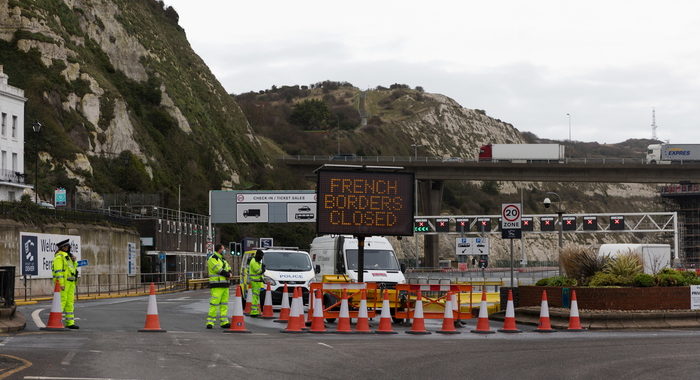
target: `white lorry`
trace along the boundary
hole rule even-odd
[[[696,162],[700,161],[700,144],[653,144],[648,146],[646,158],[646,163],[651,164],[665,164],[687,162]]]
[[[497,162],[501,161],[517,163],[525,163],[529,161],[551,161],[564,162],[565,158],[565,146],[558,144],[489,144],[480,147],[479,154],[479,161],[488,161]]]
[[[598,255],[607,255],[612,258],[631,252],[635,253],[641,257],[643,264],[643,272],[649,274],[654,274],[658,272],[662,269],[670,266],[671,254],[671,246],[668,244],[602,244],[599,248]]]
[[[352,236],[344,235],[325,235],[316,238],[311,242],[310,253],[313,261],[316,266],[319,276],[330,275],[338,275],[345,276],[348,281],[357,281],[358,275],[357,267],[358,245],[358,240]],[[386,238],[377,236],[365,237],[364,264],[364,281],[381,283],[387,289],[406,282],[404,275],[393,248]]]

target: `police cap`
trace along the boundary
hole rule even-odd
[[[57,243],[57,247],[62,247],[66,245],[70,245],[69,243],[69,239],[66,239]]]

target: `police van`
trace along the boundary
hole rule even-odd
[[[263,260],[264,269],[263,276],[264,285],[260,295],[260,299],[261,305],[263,305],[267,284],[270,284],[273,304],[277,305],[281,304],[282,296],[285,284],[287,285],[290,299],[293,295],[294,288],[298,287],[301,288],[305,304],[308,298],[310,283],[314,281],[315,274],[310,257],[308,252],[299,250],[295,247],[268,247],[266,248],[257,248],[244,252],[242,259],[240,270],[240,275],[243,299],[247,298],[249,263],[254,256],[257,249],[261,249],[264,253]]]

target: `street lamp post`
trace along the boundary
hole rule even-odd
[[[572,139],[571,134],[571,117],[570,113],[566,113],[567,119],[568,119],[569,137],[569,141],[570,143]]]
[[[410,146],[414,148],[414,156],[417,161],[417,151],[418,147],[422,147],[423,145],[415,143]]]
[[[336,115],[337,121],[337,155],[340,155],[340,130],[339,121],[339,117],[340,116]]]
[[[42,125],[40,122],[36,121],[32,124],[32,130],[36,133],[35,146],[36,153],[35,160],[35,179],[34,183],[35,199],[35,204],[38,204],[38,172],[39,150],[38,145],[39,133],[41,129]]]
[[[563,275],[562,265],[561,258],[561,253],[563,246],[563,217],[562,202],[560,197],[557,193],[553,192],[546,192],[546,195],[556,196],[557,200],[557,209],[556,213],[558,218],[559,225],[558,230],[558,241],[559,253],[558,258],[559,270],[559,274]],[[549,208],[552,202],[548,197],[544,199],[544,204],[545,208]]]

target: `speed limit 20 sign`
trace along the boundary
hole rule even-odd
[[[521,225],[522,211],[521,204],[517,203],[505,203],[507,204],[502,204],[501,225],[502,238],[507,239],[521,239]]]

